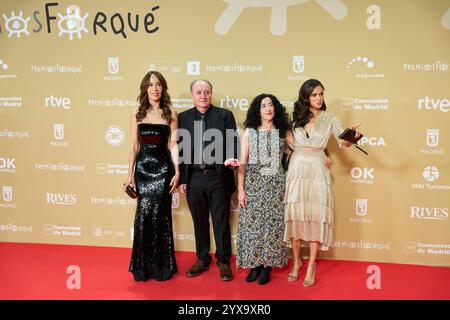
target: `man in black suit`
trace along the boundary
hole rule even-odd
[[[220,273],[220,279],[224,281],[232,280],[233,276],[230,268],[231,250],[230,211],[231,196],[236,189],[234,177],[234,168],[240,165],[237,159],[238,143],[235,120],[231,111],[211,105],[212,85],[208,80],[196,80],[191,83],[190,89],[194,107],[179,114],[180,177],[178,189],[180,193],[186,195],[189,208],[193,219],[195,236],[197,261],[185,274],[189,277],[194,277],[209,269],[212,258],[210,254],[210,235],[209,212],[211,212],[216,248],[215,254]]]

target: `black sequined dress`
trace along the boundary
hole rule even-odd
[[[172,197],[169,192],[169,185],[174,173],[174,168],[168,147],[168,141],[170,133],[169,126],[161,124],[140,123],[137,128],[141,146],[136,159],[135,174],[136,189],[138,194],[137,207],[134,224],[134,236],[131,260],[129,270],[133,274],[135,281],[146,281],[151,278],[160,281],[169,279],[177,270],[174,246],[171,209]]]

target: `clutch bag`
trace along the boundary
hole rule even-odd
[[[354,146],[365,154],[368,155],[368,153],[357,145],[357,142],[363,137],[362,133],[358,138],[355,138],[356,132],[355,130],[348,128],[346,128],[339,136],[340,139],[345,140],[352,143]]]
[[[355,144],[363,137],[362,133],[358,138],[355,138],[356,132],[355,130],[348,128],[346,128],[339,136],[340,139],[345,140],[354,144]]]
[[[137,193],[134,188],[129,185],[128,187],[127,185],[126,192],[128,195],[129,196],[134,199],[138,197]]]

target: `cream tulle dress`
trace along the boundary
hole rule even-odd
[[[320,242],[320,250],[328,250],[332,243],[333,237],[333,201],[332,182],[329,169],[324,166],[326,156],[324,152],[331,134],[335,137],[340,148],[342,146],[341,141],[338,137],[343,130],[339,119],[332,113],[322,111],[308,137],[303,127],[294,129],[294,136],[295,146],[286,176],[285,211],[285,225],[284,240],[287,246],[291,247],[291,239]]]

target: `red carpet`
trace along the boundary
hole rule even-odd
[[[234,272],[235,278],[232,282],[222,282],[219,278],[218,268],[214,265],[210,270],[195,278],[188,278],[183,274],[195,260],[195,254],[188,252],[176,252],[179,271],[170,281],[159,282],[150,279],[147,283],[134,282],[128,268],[131,248],[119,248],[38,244],[0,243],[0,299],[5,300],[16,299],[20,300],[35,299],[98,299],[201,300],[313,300],[381,299],[385,300],[398,299],[429,299],[450,300],[450,268],[378,263],[343,261],[319,260],[317,264],[316,285],[309,288],[303,288],[302,283],[306,270],[306,260],[300,275],[300,280],[293,283],[287,282],[288,267],[273,270],[270,284],[262,286],[256,283],[245,283],[247,269]],[[381,271],[381,289],[367,289],[367,280],[371,275],[366,272],[369,265],[377,265]],[[66,271],[70,265],[79,266],[81,276],[81,289],[67,289],[66,281],[73,274]],[[232,266],[234,270],[234,257]]]

